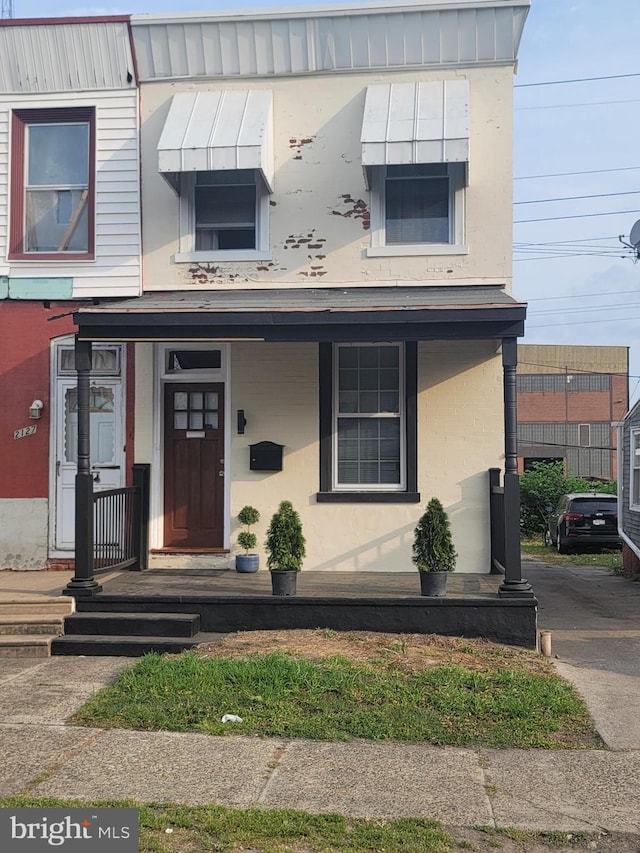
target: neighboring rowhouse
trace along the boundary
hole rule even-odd
[[[40,569],[57,560],[64,565],[73,558],[77,404],[73,311],[99,298],[136,296],[141,292],[139,190],[138,100],[128,18],[0,20],[0,335],[2,351],[0,378],[0,568]],[[125,420],[125,376],[134,372],[124,344],[111,342],[94,348],[90,406],[92,414],[92,470],[97,489],[124,484],[128,464],[133,460],[132,423]]]
[[[619,531],[623,539],[623,563],[625,571],[634,576],[640,576],[640,402],[636,402],[618,427],[618,454],[619,462],[618,493],[618,507]]]
[[[617,426],[628,409],[628,347],[613,346],[536,345],[520,344],[518,348],[518,453],[520,470],[528,470],[535,461],[563,461],[567,474],[598,480],[611,480],[617,477]]]
[[[305,569],[327,571],[411,571],[412,532],[429,498],[437,495],[448,511],[461,572],[488,572],[490,565],[489,468],[517,470],[515,424],[516,339],[522,334],[526,308],[511,297],[512,73],[530,0],[423,0],[228,14],[131,16],[140,90],[144,295],[137,299],[84,307],[75,315],[81,344],[135,342],[135,462],[150,465],[150,547],[155,565],[231,565],[240,507],[248,503],[260,510],[259,542],[280,500],[289,500],[300,513],[307,542]]]

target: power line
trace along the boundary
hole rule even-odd
[[[520,246],[541,246],[567,244],[577,244],[587,242],[619,239],[617,234],[605,237],[578,238],[574,240],[547,241],[545,242],[533,242],[523,241],[513,244]]]
[[[593,106],[606,105],[615,105],[620,104],[639,103],[640,99],[631,99],[627,100],[605,101],[561,104],[546,105],[523,107],[515,107],[513,111],[526,111],[548,109],[552,109]]]
[[[640,190],[636,191],[628,191],[612,193],[608,193],[584,195],[580,195],[568,197],[562,197],[513,202],[514,205],[547,203],[552,202],[584,199],[601,198],[617,196],[625,196],[629,195],[640,194]]]
[[[630,73],[626,74],[611,75],[560,80],[545,81],[522,84],[515,84],[514,88],[527,88],[554,85],[569,84],[605,80],[622,79],[640,77],[640,73]]]
[[[611,447],[588,445],[590,446],[553,442],[539,441],[539,440],[524,438],[518,436],[517,441],[519,446],[526,447],[543,446],[556,447],[585,450],[612,451],[618,450],[616,447]]]
[[[549,328],[559,326],[567,327],[567,322],[554,324],[552,323],[546,323],[539,325],[535,324],[528,326],[528,329],[539,328]],[[608,322],[622,322],[631,320],[632,321],[640,320],[640,317],[636,316],[630,317],[629,315],[621,318],[608,318]],[[596,320],[581,320],[571,323],[571,326],[601,323],[601,318]]]
[[[625,371],[621,372],[609,371],[600,371],[569,367],[569,365],[557,365],[524,361],[518,361],[519,365],[542,367],[560,370],[563,376],[567,371],[571,374],[579,373],[600,375],[623,376],[623,377],[628,375]],[[519,374],[523,376],[528,374]]]
[[[513,263],[534,261],[553,260],[571,258],[575,258],[579,256],[577,253],[571,253],[567,254],[557,254],[544,256],[521,258],[514,258]],[[629,256],[600,253],[602,254],[592,253],[584,256],[586,257],[598,257],[616,259],[625,259]]]
[[[640,291],[636,290],[623,290],[621,291],[610,291],[606,293],[584,293],[572,294],[565,296],[543,297],[534,297],[526,301],[529,302],[547,301],[567,299],[572,299],[586,297],[592,297],[627,294],[636,294],[640,295]]]
[[[621,215],[623,214],[630,215],[638,212],[637,211],[631,210],[622,210],[620,211],[612,211],[597,213],[586,214],[567,216],[560,216],[534,219],[520,220],[514,220],[514,224],[537,222],[543,222],[561,220],[598,217],[600,216]]]
[[[625,171],[639,170],[640,166],[636,166],[632,167],[626,167],[606,169],[594,170],[575,171],[558,173],[551,173],[539,175],[529,175],[514,177],[514,180],[525,180],[544,178],[559,177],[579,175],[601,174],[605,173]]]

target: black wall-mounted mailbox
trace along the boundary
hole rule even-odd
[[[257,471],[281,471],[283,466],[283,445],[268,441],[264,441],[250,446],[250,469]]]

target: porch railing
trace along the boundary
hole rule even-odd
[[[128,568],[141,569],[146,568],[148,548],[148,489],[149,465],[134,465],[132,486],[101,491],[93,494],[93,571]]]
[[[504,488],[501,484],[501,470],[493,467],[489,472],[490,529],[491,556],[490,573],[495,574],[505,574],[505,493]]]

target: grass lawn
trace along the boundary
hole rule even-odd
[[[315,815],[289,810],[234,810],[213,805],[192,807],[157,804],[147,805],[129,801],[84,803],[76,801],[40,798],[16,797],[0,800],[0,808],[109,807],[137,808],[139,812],[139,853],[302,853],[443,853],[455,853],[462,850],[490,853],[498,849],[503,853],[541,853],[545,851],[585,850],[592,836],[586,833],[534,832],[484,827],[443,829],[439,823],[425,819],[402,818],[394,820],[345,818],[335,814]],[[612,849],[633,849],[629,846]],[[631,844],[631,839],[621,839]]]
[[[593,566],[601,566],[609,569],[616,573],[622,573],[622,552],[618,550],[608,550],[601,552],[588,552],[564,555],[559,554],[556,549],[545,545],[541,540],[523,540],[521,545],[522,555],[537,558],[549,563],[560,565]]]
[[[251,735],[341,741],[353,739],[394,740],[456,746],[477,745],[526,748],[577,748],[601,745],[585,707],[573,688],[556,674],[548,661],[531,652],[481,641],[413,635],[404,636],[353,632],[314,631],[248,632],[227,636],[222,643],[176,656],[148,655],[121,676],[115,684],[93,696],[71,721],[88,726]],[[222,724],[221,717],[226,713],[239,714],[242,724]]]

